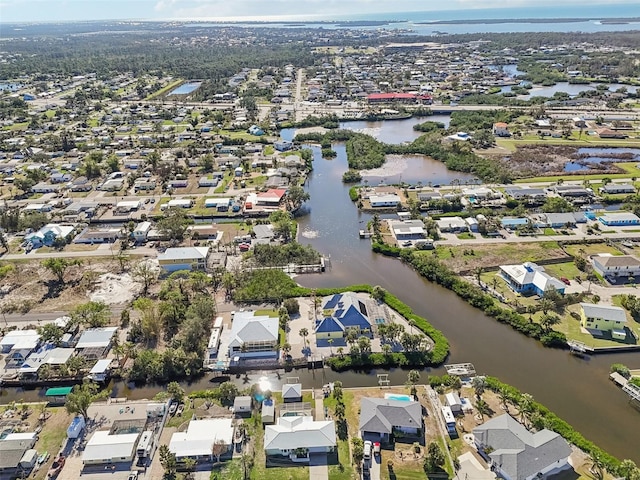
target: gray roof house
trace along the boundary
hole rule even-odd
[[[282,395],[284,403],[297,402],[302,402],[302,385],[299,383],[295,383],[293,384],[284,384],[282,387]]]
[[[531,480],[548,476],[557,472],[571,467],[567,460],[572,451],[568,443],[558,434],[546,429],[532,433],[510,415],[505,414],[494,418],[477,427],[473,431],[475,442],[479,453],[495,470],[497,474],[506,480]]]
[[[402,432],[403,434],[417,436],[423,434],[423,427],[422,408],[419,402],[379,398],[370,398],[366,397],[361,399],[359,426],[359,430],[363,439],[379,439],[388,441],[393,434]]]

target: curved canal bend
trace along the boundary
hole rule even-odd
[[[309,243],[331,259],[331,268],[324,274],[298,276],[297,281],[306,287],[324,287],[366,283],[384,286],[445,334],[450,341],[451,351],[448,363],[472,362],[480,374],[492,375],[528,393],[571,424],[587,438],[621,459],[630,458],[640,464],[640,450],[637,443],[640,431],[640,413],[629,404],[628,397],[608,379],[610,364],[617,361],[637,368],[640,363],[640,355],[633,353],[595,356],[587,360],[578,359],[563,351],[544,348],[537,342],[490,318],[461,300],[453,293],[423,279],[412,269],[398,260],[373,254],[368,241],[359,239],[357,233],[371,217],[359,212],[349,199],[347,186],[341,184],[341,175],[346,169],[346,155],[344,146],[336,145],[338,156],[335,160],[321,160],[319,149],[314,148],[314,168],[308,186],[311,198],[306,207],[310,214],[300,218],[301,244]],[[341,379],[346,386],[377,385],[375,371],[368,374],[351,372],[339,373],[325,371],[300,377],[302,381],[319,385],[328,380]],[[420,161],[410,169],[429,173],[420,181],[445,184],[457,176],[456,172],[437,173],[427,161]],[[398,369],[391,372],[392,383],[401,384],[406,381],[406,372]],[[444,369],[436,369],[428,373],[443,374]]]

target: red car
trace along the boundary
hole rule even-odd
[[[560,280],[567,285],[570,285],[570,280],[564,277],[561,277]]]

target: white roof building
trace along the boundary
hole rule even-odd
[[[540,294],[551,288],[564,292],[565,284],[544,272],[544,268],[532,262],[525,262],[524,264],[518,265],[504,265],[499,267],[501,272],[506,279],[510,281],[510,286],[516,286],[516,291],[521,288],[525,288],[529,285],[533,285],[535,291]]]
[[[279,321],[277,317],[259,316],[254,316],[254,312],[236,312],[233,319],[229,347],[229,357],[238,356],[270,356],[277,354],[279,330]]]
[[[113,336],[117,330],[117,327],[104,327],[100,328],[94,328],[85,330],[81,335],[75,347],[79,349],[86,348],[106,348],[111,342]]]
[[[231,418],[223,418],[221,419],[211,419],[191,420],[185,432],[177,432],[172,435],[169,446],[169,450],[179,459],[188,457],[193,458],[205,457],[212,458],[212,448],[215,443],[221,441],[230,448],[233,442],[233,433],[234,431]]]
[[[600,305],[588,303],[580,303],[580,306],[587,318],[601,319],[603,320],[623,323],[627,323],[626,311],[621,307],[606,305]]]
[[[13,350],[33,350],[38,344],[40,340],[40,336],[36,330],[15,330],[7,333],[0,341],[0,347],[3,352],[7,353]]]
[[[132,460],[135,452],[135,448],[139,437],[139,433],[110,435],[108,430],[96,431],[86,445],[83,452],[82,460],[85,465],[90,464],[99,464],[123,462],[128,462]]]
[[[21,373],[36,373],[42,365],[58,366],[66,363],[76,350],[72,348],[53,348],[47,349],[43,348],[30,354],[20,368]]]
[[[335,423],[332,421],[314,421],[312,417],[308,416],[293,416],[291,417],[282,417],[278,418],[277,425],[265,425],[264,448],[267,455],[282,455],[299,448],[304,448],[310,451],[325,451],[336,446],[336,438]]]

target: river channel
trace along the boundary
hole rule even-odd
[[[551,350],[484,315],[447,290],[426,281],[400,261],[373,254],[368,241],[359,239],[358,231],[370,219],[369,215],[360,213],[348,197],[348,186],[342,185],[341,176],[347,167],[345,145],[334,145],[338,155],[334,160],[322,160],[319,148],[314,147],[314,169],[307,184],[311,198],[299,220],[301,234],[299,242],[311,245],[330,258],[330,265],[326,273],[298,276],[297,281],[307,287],[344,286],[365,283],[382,286],[392,292],[446,335],[451,345],[450,363],[472,362],[479,374],[492,375],[529,393],[571,424],[586,437],[619,458],[630,458],[640,464],[640,413],[629,404],[628,397],[608,379],[610,364],[616,362],[627,364],[632,368],[640,368],[640,355],[634,353],[594,356],[587,360],[575,358],[564,351]],[[330,381],[341,380],[346,387],[375,386],[377,382],[376,371],[335,373],[327,369],[311,370],[304,369],[286,375],[298,376],[305,388],[318,387]],[[260,380],[271,389],[284,382],[285,372],[259,372],[233,381],[246,386]],[[120,382],[114,385],[114,395],[135,398],[151,398],[160,389],[154,386],[132,389]],[[2,403],[15,399],[35,400],[41,392],[10,389],[3,392]],[[456,172],[443,171],[421,181],[445,184],[461,176]],[[396,369],[387,372],[392,384],[405,384],[407,371]],[[188,390],[209,388],[213,385],[208,376],[187,386]],[[424,370],[421,380],[426,381],[428,374],[444,374],[444,368]],[[416,169],[429,173],[421,159],[410,170]],[[393,139],[397,143],[408,140],[406,132]],[[283,133],[283,137],[292,136],[291,131]]]

